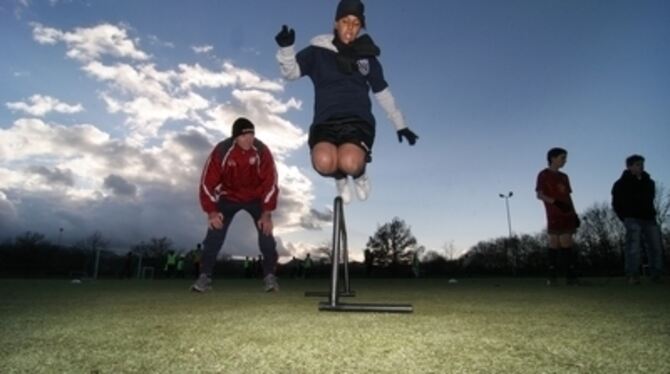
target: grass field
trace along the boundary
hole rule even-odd
[[[128,281],[104,280],[73,284],[65,280],[0,280],[0,373],[435,373],[670,373],[670,285],[627,286],[622,279],[592,279],[589,286],[546,288],[540,279],[465,279],[454,285],[444,280],[351,280],[358,296],[346,301],[412,303],[414,314],[371,314],[318,312],[318,298],[303,298],[304,290],[327,290],[327,280],[283,280],[280,293],[266,294],[260,291],[260,280],[223,280],[215,280],[214,290],[204,295],[187,292],[190,282],[182,280]]]

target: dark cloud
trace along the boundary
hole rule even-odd
[[[315,209],[311,209],[309,214],[301,217],[300,222],[301,227],[310,230],[321,230],[325,224],[331,223],[333,216],[333,212],[329,210],[321,212]]]
[[[46,180],[49,184],[59,184],[67,186],[74,186],[74,175],[72,171],[68,169],[62,170],[64,169],[54,168],[51,169],[44,166],[31,166],[28,170],[33,173],[39,175]]]
[[[111,174],[104,181],[104,186],[112,191],[115,195],[119,196],[123,196],[132,197],[136,195],[137,190],[137,186],[127,181],[122,177],[117,175]]]
[[[175,137],[175,142],[194,153],[200,153],[204,151],[209,152],[214,145],[209,142],[206,137],[201,134],[197,132],[189,132],[180,134]]]

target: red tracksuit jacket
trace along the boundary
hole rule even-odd
[[[202,209],[207,213],[218,211],[216,204],[220,197],[233,202],[245,203],[260,200],[262,204],[262,211],[272,211],[276,208],[278,192],[277,175],[273,158],[267,146],[257,139],[250,150],[246,151],[234,143],[233,139],[229,138],[219,143],[210,154],[205,163],[201,179],[199,195]]]

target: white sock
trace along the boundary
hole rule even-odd
[[[351,200],[351,193],[350,189],[348,185],[348,177],[343,178],[335,180],[338,196],[340,196],[345,204],[348,204]]]
[[[362,175],[354,179],[354,184],[355,190],[357,197],[361,202],[367,199],[369,195],[371,189],[370,180],[366,174],[362,174]]]

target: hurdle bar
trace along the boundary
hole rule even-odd
[[[340,288],[339,274],[340,262],[343,261],[344,275],[343,283],[344,291],[350,290],[348,266],[348,257],[347,238],[342,199],[338,196],[334,201],[333,234],[331,283],[330,287],[329,300],[325,302],[319,302],[319,311],[344,312],[364,312],[387,313],[413,313],[413,306],[410,304],[389,304],[367,303],[342,303],[338,300],[342,295]]]

